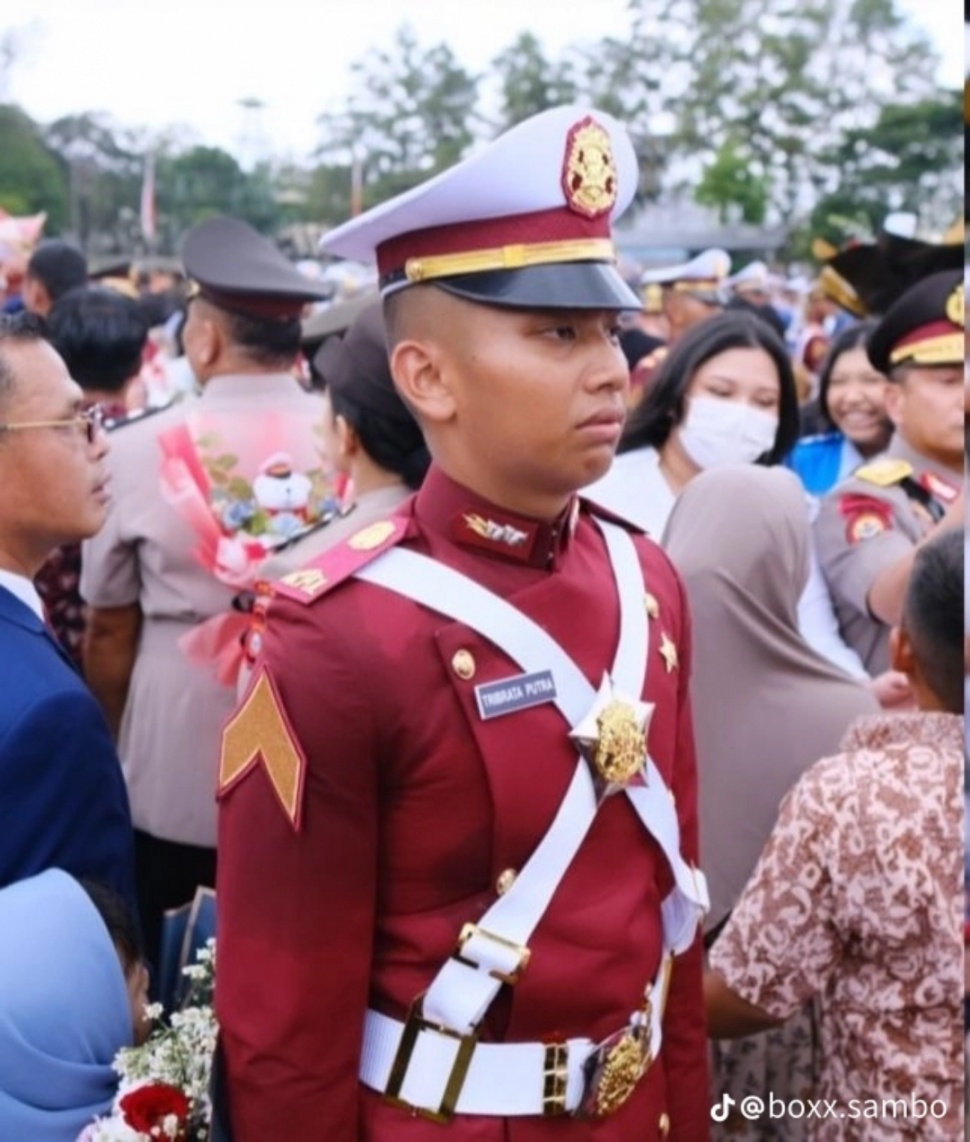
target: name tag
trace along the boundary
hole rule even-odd
[[[551,669],[538,672],[520,675],[477,686],[474,690],[480,718],[486,720],[527,709],[537,705],[555,701],[557,694],[555,683]]]

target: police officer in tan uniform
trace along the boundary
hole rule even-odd
[[[945,271],[928,277],[911,288],[889,309],[866,348],[873,367],[889,377],[885,403],[896,430],[887,452],[861,468],[823,499],[815,526],[817,551],[835,603],[843,636],[857,650],[872,675],[888,668],[888,639],[891,626],[899,621],[903,596],[916,549],[931,536],[948,527],[963,527],[964,417],[964,287],[960,271]]]
[[[303,390],[292,372],[299,348],[301,311],[324,290],[302,276],[271,243],[238,220],[220,217],[201,224],[188,233],[182,250],[186,271],[195,284],[184,331],[185,350],[203,391],[118,431],[110,465],[112,504],[105,527],[84,549],[81,593],[91,608],[85,655],[87,677],[117,736],[135,824],[138,897],[149,956],[156,954],[163,912],[192,899],[196,886],[214,884],[216,828],[215,791],[220,729],[235,704],[235,685],[219,679],[213,666],[189,659],[184,650],[186,636],[215,619],[247,619],[232,608],[241,586],[202,562],[203,533],[226,540],[228,549],[238,553],[246,544],[219,527],[209,499],[198,500],[197,530],[163,480],[173,441],[184,441],[183,465],[201,474],[206,460],[200,424],[225,426],[219,472],[210,472],[211,487],[233,491],[247,475],[255,494],[254,472],[233,471],[231,463],[256,441],[268,456],[317,454],[322,399]],[[181,484],[183,506],[193,482]]]

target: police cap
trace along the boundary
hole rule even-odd
[[[687,262],[646,271],[641,280],[642,284],[658,284],[689,295],[709,305],[724,306],[728,299],[726,281],[731,269],[731,259],[727,252],[719,248],[711,248],[703,251]]]
[[[272,243],[241,220],[221,216],[201,223],[186,234],[182,249],[182,258],[186,273],[194,284],[193,291],[217,307],[235,313],[264,319],[287,320],[299,318],[306,303],[324,298],[329,288],[302,275]]]
[[[891,307],[873,333],[867,344],[867,354],[874,368],[884,373],[901,364],[928,366],[962,364],[964,360],[964,283],[961,271],[953,270],[933,274],[914,285]]]

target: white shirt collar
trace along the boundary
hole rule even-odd
[[[0,568],[0,585],[8,590],[17,598],[35,613],[42,623],[46,621],[45,610],[41,599],[32,581],[26,577]]]

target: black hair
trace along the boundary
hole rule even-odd
[[[43,318],[26,310],[15,314],[5,315],[0,313],[0,403],[4,402],[14,389],[17,379],[15,372],[3,351],[4,343],[17,344],[28,344],[47,340],[47,325]]]
[[[872,318],[850,325],[833,340],[819,371],[818,410],[824,429],[832,430],[837,428],[828,409],[827,397],[833,371],[838,360],[843,354],[857,348],[864,348],[870,336],[879,323],[877,319]]]
[[[29,259],[26,269],[26,276],[36,279],[43,285],[52,303],[71,290],[87,283],[88,269],[84,254],[76,247],[62,240],[48,240],[41,243]]]
[[[48,316],[51,343],[63,358],[71,375],[83,389],[118,393],[139,370],[148,336],[148,325],[135,301],[107,288],[86,287],[68,292],[52,308]]]
[[[666,442],[672,430],[684,417],[686,405],[686,392],[698,370],[709,360],[727,350],[738,348],[753,348],[765,351],[775,364],[780,386],[779,425],[773,447],[758,459],[758,463],[772,465],[781,462],[797,441],[799,433],[798,399],[792,365],[784,343],[764,320],[747,312],[728,311],[709,318],[690,328],[673,346],[664,360],[648,393],[629,418],[618,448],[621,453],[647,446],[659,448]]]
[[[343,417],[354,429],[365,452],[380,467],[399,476],[410,489],[416,490],[421,486],[431,461],[420,427],[413,418],[384,416],[371,409],[362,407],[350,398],[337,392],[333,386],[327,386],[334,415]]]
[[[733,295],[726,307],[727,312],[744,312],[749,313],[767,323],[780,338],[784,339],[785,333],[785,324],[777,310],[771,304],[758,303],[739,295]]]
[[[140,928],[133,912],[120,893],[99,881],[82,877],[77,880],[89,897],[105,924],[112,942],[119,951],[126,973],[139,964],[144,959],[144,950]]]
[[[299,352],[301,341],[301,323],[299,318],[281,320],[264,318],[228,311],[220,307],[218,311],[225,321],[226,328],[232,340],[250,359],[262,365],[289,368]]]
[[[964,537],[962,529],[947,529],[917,550],[909,580],[903,610],[902,625],[911,642],[918,665],[926,683],[948,712],[963,713],[964,705]]]

